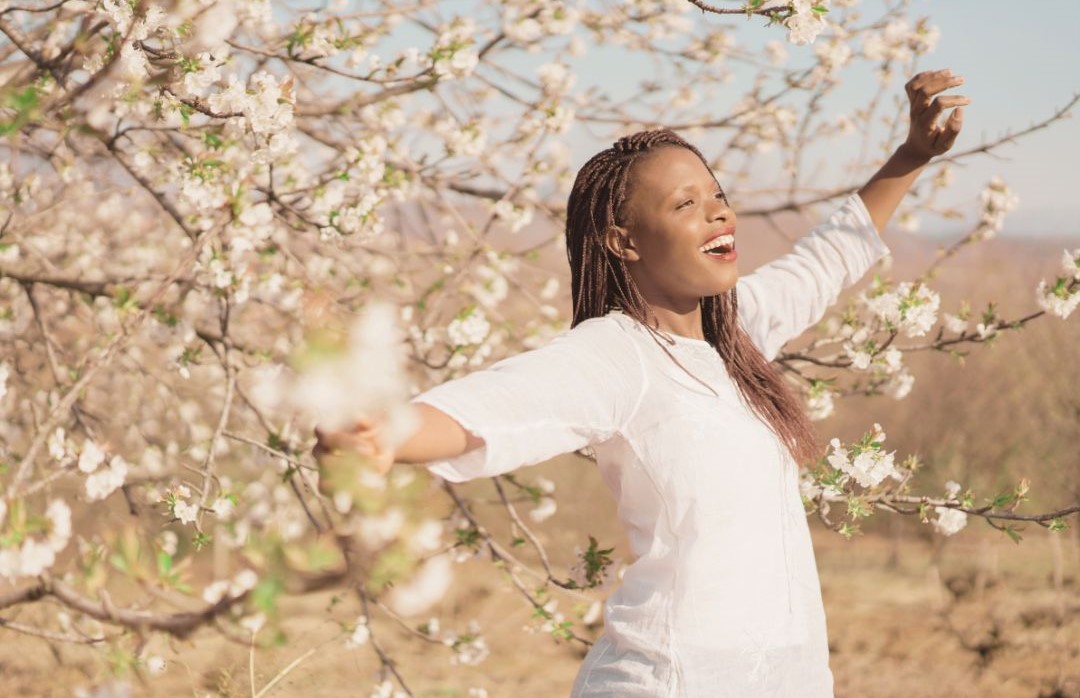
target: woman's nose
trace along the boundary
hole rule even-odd
[[[710,222],[718,221],[725,222],[731,222],[734,218],[734,213],[730,206],[722,200],[715,199],[711,209],[707,209],[707,213]]]

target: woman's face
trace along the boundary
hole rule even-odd
[[[637,163],[632,174],[625,226],[608,232],[609,249],[615,242],[613,234],[621,233],[628,248],[623,254],[629,271],[642,294],[651,305],[658,304],[680,312],[692,311],[702,297],[718,295],[732,288],[738,279],[734,242],[719,249],[731,249],[727,254],[716,255],[701,251],[702,247],[719,236],[735,234],[736,216],[708,168],[692,151],[677,145],[656,150]]]

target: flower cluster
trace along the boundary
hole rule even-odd
[[[1045,279],[1041,279],[1036,289],[1036,301],[1042,309],[1063,319],[1067,318],[1080,304],[1080,247],[1071,251],[1064,249],[1061,261],[1063,275],[1057,277],[1051,286]]]
[[[229,74],[227,88],[208,97],[208,105],[216,112],[226,114],[240,113],[243,117],[244,123],[253,133],[269,135],[282,131],[293,122],[292,78],[279,82],[275,76],[265,71],[260,71],[251,76],[246,85],[240,81],[235,73]]]
[[[877,284],[870,292],[863,295],[862,299],[868,309],[883,322],[889,331],[899,331],[909,337],[924,336],[936,322],[940,299],[938,294],[925,285],[902,281],[893,292],[888,292],[883,285]]]
[[[474,21],[467,17],[458,17],[441,29],[429,56],[434,73],[441,78],[463,78],[469,76],[478,64],[479,58],[478,53],[470,48],[474,42],[474,35],[477,29]]]
[[[85,479],[85,490],[88,498],[92,501],[104,499],[124,484],[128,471],[128,466],[125,460],[119,455],[112,455],[106,468],[98,469],[106,461],[106,454],[91,440],[87,440],[84,444],[78,460],[78,469],[89,476]]]
[[[978,228],[981,239],[987,239],[995,236],[1003,227],[1005,215],[1017,207],[1019,199],[1011,190],[1000,177],[993,177],[980,194],[981,213]]]
[[[66,547],[70,539],[72,532],[70,507],[62,500],[56,499],[49,502],[45,514],[43,527],[32,521],[22,524],[22,530],[10,532],[17,535],[10,536],[16,541],[22,538],[21,545],[0,546],[0,576],[12,581],[20,577],[33,577],[41,574],[53,566],[56,560],[56,554]],[[7,504],[0,498],[0,531],[6,529],[4,525],[7,512]],[[42,537],[27,535],[38,532],[46,534]]]
[[[816,380],[812,382],[806,396],[806,401],[808,414],[811,420],[818,421],[825,419],[834,413],[834,393],[829,389],[829,385],[826,381]]]
[[[913,55],[920,55],[933,51],[940,37],[940,31],[938,27],[927,24],[925,20],[921,20],[913,27],[903,18],[892,19],[880,32],[870,32],[864,36],[862,49],[865,57],[874,61],[890,61],[905,62],[911,59]]]
[[[812,44],[827,25],[824,15],[828,12],[829,0],[791,0],[790,7],[791,13],[783,23],[789,29],[788,40],[794,45]]]
[[[537,47],[539,40],[546,36],[566,35],[571,33],[579,21],[580,13],[578,9],[560,0],[551,1],[541,0],[525,0],[524,2],[506,3],[503,19],[502,30],[509,39],[533,50]]]
[[[886,437],[880,425],[875,423],[872,435],[845,449],[837,437],[831,440],[832,453],[827,456],[827,461],[832,467],[853,479],[862,487],[869,488],[876,486],[888,477],[898,480],[902,477],[894,463],[894,452],[886,452],[880,448]]]
[[[946,536],[953,535],[966,526],[967,520],[966,512],[951,507],[937,506],[933,508],[937,516],[931,523],[936,531]],[[962,486],[954,481],[948,481],[946,485],[946,500],[955,502]]]

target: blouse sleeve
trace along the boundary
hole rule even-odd
[[[637,408],[645,391],[646,375],[640,349],[622,326],[610,318],[592,318],[561,334],[542,347],[508,357],[487,368],[437,386],[413,398],[411,402],[431,405],[455,419],[462,427],[485,440],[483,446],[456,457],[424,464],[429,471],[451,482],[494,476],[605,440],[622,429]]]
[[[859,280],[873,264],[890,251],[880,237],[860,196],[856,193],[851,195],[828,219],[798,241],[791,252],[757,269],[737,282],[738,312],[743,327],[768,360],[774,359],[784,344],[821,319],[828,307],[835,303],[841,291]]]

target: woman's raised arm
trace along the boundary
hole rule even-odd
[[[933,157],[943,154],[952,147],[962,126],[963,106],[970,103],[970,98],[958,95],[938,95],[944,90],[961,85],[964,78],[945,69],[920,73],[911,78],[904,86],[910,102],[910,125],[907,139],[881,168],[858,192],[877,230],[882,231],[898,205],[924,167]],[[938,124],[939,117],[948,108],[955,108],[943,124]]]

